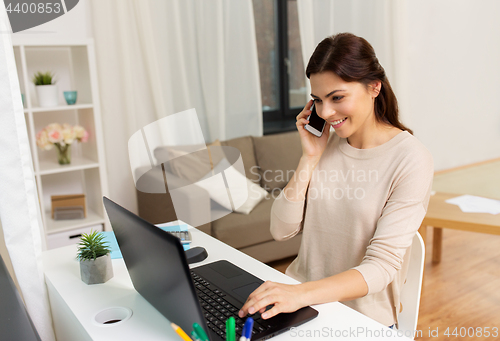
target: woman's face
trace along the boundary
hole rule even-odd
[[[346,82],[333,72],[328,71],[310,75],[311,91],[311,96],[313,97],[318,115],[327,121],[335,130],[337,135],[344,138],[362,134],[376,124],[374,110],[374,99],[378,95],[380,87],[380,82],[367,86],[358,82]]]

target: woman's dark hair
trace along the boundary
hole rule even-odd
[[[341,33],[328,37],[318,44],[308,63],[306,70],[306,74],[309,79],[311,74],[331,71],[347,82],[359,82],[367,85],[375,81],[381,81],[382,84],[379,95],[375,98],[375,117],[378,122],[390,124],[395,127],[413,134],[412,130],[404,126],[399,120],[399,113],[397,100],[388,80],[386,76],[385,71],[379,63],[373,48],[365,39],[350,33]]]

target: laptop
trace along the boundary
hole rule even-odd
[[[237,314],[250,293],[263,283],[262,280],[228,261],[221,260],[190,269],[180,240],[122,207],[104,196],[103,201],[125,263],[136,291],[169,320],[178,325],[188,333],[192,330],[193,323],[196,322],[205,329],[211,341],[225,340],[225,320],[231,316],[235,317],[237,340],[241,335],[241,330],[246,318],[240,319]],[[283,313],[264,321],[258,313],[251,316],[255,319],[252,340],[265,340],[306,322],[316,317],[319,313],[309,306],[292,313]]]

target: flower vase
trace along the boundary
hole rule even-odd
[[[71,145],[67,144],[63,146],[56,144],[56,147],[58,155],[58,161],[60,165],[64,165],[72,163],[71,162]]]

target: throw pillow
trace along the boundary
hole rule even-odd
[[[228,160],[224,158],[214,167],[213,171],[208,172],[197,184],[209,192],[211,199],[215,201],[225,208],[231,211],[232,209],[227,190],[221,176],[217,174],[224,172],[234,206],[235,206],[235,212],[239,213],[248,214],[265,198],[268,193],[262,188],[247,178],[231,165]],[[213,179],[220,176],[220,181]]]

